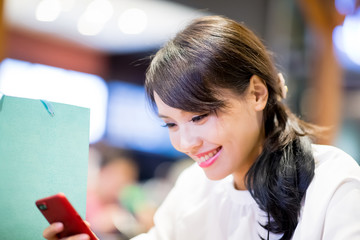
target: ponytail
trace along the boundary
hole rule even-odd
[[[297,225],[301,206],[302,199],[314,175],[314,159],[311,150],[311,142],[309,137],[315,131],[315,127],[302,121],[296,117],[280,102],[276,100],[272,102],[269,102],[264,114],[266,140],[263,151],[249,170],[246,177],[246,181],[247,187],[260,208],[269,214],[269,219],[267,223],[261,226],[270,232],[278,234],[283,234],[281,240],[291,239]]]

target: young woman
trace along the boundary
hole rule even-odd
[[[196,19],[162,48],[153,58],[146,76],[146,89],[151,103],[169,131],[171,142],[176,149],[190,156],[196,163],[182,173],[173,189],[155,215],[155,227],[146,234],[134,238],[138,240],[162,240],[291,239],[307,240],[312,239],[360,239],[360,167],[349,155],[334,147],[311,144],[311,138],[318,132],[317,128],[298,119],[282,102],[286,89],[267,50],[255,34],[241,24],[221,16],[210,16]],[[53,235],[62,230],[62,225],[50,225],[44,232],[44,238],[55,239]],[[79,235],[69,239],[80,239]]]

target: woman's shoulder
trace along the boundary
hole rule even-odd
[[[342,228],[342,232],[348,226],[356,221],[357,216],[354,211],[353,203],[359,202],[360,197],[359,193],[360,189],[360,168],[358,163],[348,154],[336,147],[323,145],[313,145],[313,153],[315,161],[315,175],[306,192],[302,205],[301,215],[297,229],[295,232],[293,239],[320,239],[325,233],[325,229],[327,235],[336,226],[346,225]],[[337,236],[342,235],[337,228]]]
[[[315,163],[315,171],[320,171],[324,169],[328,170],[331,169],[336,169],[340,173],[353,172],[356,174],[360,174],[360,167],[356,160],[351,156],[342,150],[336,147],[328,145],[321,145],[313,144],[312,146]]]
[[[329,204],[335,193],[345,187],[349,191],[356,189],[360,189],[360,165],[349,155],[337,147],[324,145],[313,145],[313,151],[315,162],[315,174],[307,190],[305,205],[310,206],[317,206],[311,211],[315,211],[316,208],[321,209]],[[346,187],[351,185],[351,189]]]
[[[360,167],[358,163],[348,154],[342,150],[338,148],[333,146],[323,145],[313,145],[313,151],[315,162],[315,175],[311,185],[320,186],[324,188],[332,188],[336,189],[337,187],[345,182],[354,181],[360,184]]]

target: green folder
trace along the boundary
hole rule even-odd
[[[48,223],[35,205],[35,200],[61,192],[65,194],[83,218],[85,218],[88,161],[89,145],[89,127],[90,109],[59,103],[0,95],[0,221],[0,240],[37,240],[42,239],[42,233]]]

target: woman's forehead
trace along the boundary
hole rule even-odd
[[[187,112],[183,110],[176,108],[174,108],[170,106],[163,102],[159,96],[155,93],[154,96],[155,102],[157,107],[158,117],[162,118],[163,119],[169,119],[183,117],[189,114],[191,112]]]
[[[227,89],[220,89],[219,87],[217,95],[217,99],[224,103],[224,109],[230,108],[234,105],[232,103],[246,100],[245,94],[241,95],[234,93],[234,91]],[[154,91],[154,100],[157,108],[158,114],[159,116],[164,118],[169,117],[165,114],[168,112],[173,112],[171,113],[177,112],[182,115],[186,114],[187,113],[199,113],[197,112],[191,111],[187,111],[179,108],[175,108],[170,106],[164,102],[158,94]]]

